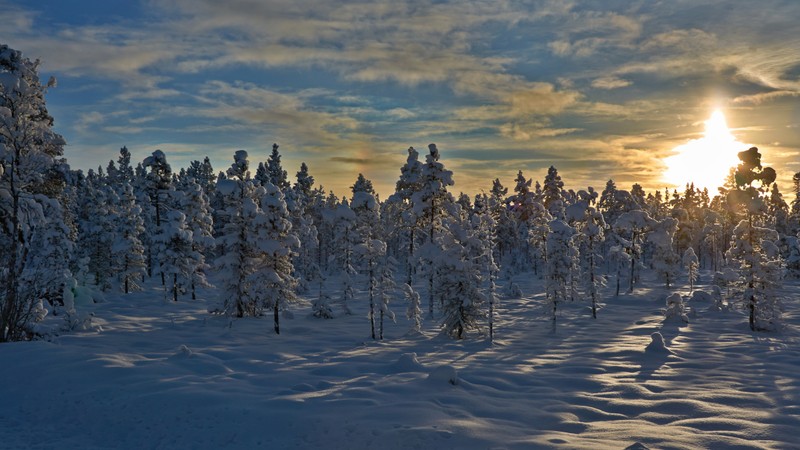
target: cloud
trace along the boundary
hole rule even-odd
[[[368,159],[362,158],[339,157],[332,157],[328,160],[335,162],[345,163],[350,164],[359,164],[359,165],[368,163],[369,161]]]
[[[800,96],[800,91],[778,90],[780,91],[774,91],[755,94],[738,96],[731,101],[735,104],[744,104],[757,105],[765,102],[787,97],[796,97]]]
[[[630,81],[616,77],[610,76],[612,77],[605,77],[594,79],[591,84],[591,86],[600,89],[610,90],[615,89],[623,88],[631,85],[632,83]]]

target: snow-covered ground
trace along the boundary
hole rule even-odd
[[[438,335],[436,321],[426,320],[422,334],[410,333],[404,305],[395,301],[398,323],[388,323],[384,342],[371,341],[363,296],[351,306],[356,314],[327,320],[310,317],[309,306],[295,310],[293,319],[282,320],[282,335],[273,334],[271,318],[234,320],[207,315],[208,299],[166,302],[160,290],[115,297],[92,307],[102,331],[63,335],[52,341],[0,344],[0,448],[96,449],[101,448],[429,449],[460,448],[529,449],[534,448],[651,449],[798,448],[800,444],[800,371],[798,286],[787,287],[787,327],[782,333],[751,333],[742,311],[708,311],[709,304],[689,304],[696,312],[689,325],[662,324],[667,292],[648,282],[634,294],[608,298],[596,321],[591,318],[585,303],[565,304],[554,333],[544,307],[541,285],[529,276],[517,276],[524,298],[500,301],[495,345],[473,335],[460,342]],[[650,346],[653,332],[661,333],[667,347]]]

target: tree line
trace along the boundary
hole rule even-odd
[[[566,189],[557,169],[551,166],[541,184],[520,171],[509,190],[497,178],[480,195],[453,194],[453,173],[446,169],[436,144],[429,145],[423,159],[417,149],[409,148],[393,193],[382,201],[369,180],[359,173],[346,198],[318,187],[304,162],[291,182],[275,143],[267,160],[253,165],[246,150],[236,151],[229,168],[216,173],[207,157],[175,172],[160,149],[136,164],[125,146],[107,166],[85,172],[71,169],[63,157],[64,140],[52,130],[53,119],[45,108],[45,90],[38,77],[38,62],[25,59],[20,52],[0,45],[0,261],[0,341],[31,339],[53,331],[44,325],[57,316],[57,329],[83,328],[91,319],[75,306],[84,301],[99,301],[108,292],[130,293],[142,289],[149,278],[157,278],[170,301],[196,297],[197,288],[211,288],[213,278],[220,300],[209,313],[240,317],[272,315],[274,332],[280,333],[281,312],[291,309],[301,298],[311,298],[313,315],[324,319],[349,314],[359,287],[368,301],[371,338],[383,339],[384,320],[395,318],[389,304],[402,294],[407,304],[406,315],[418,331],[423,320],[437,320],[443,332],[456,338],[487,329],[492,340],[496,301],[502,295],[519,294],[511,278],[523,272],[542,279],[554,327],[563,301],[587,301],[595,318],[610,278],[616,295],[634,291],[644,268],[652,272],[670,289],[683,276],[693,285],[701,268],[714,274],[714,283],[747,310],[752,330],[774,329],[780,322],[780,304],[777,289],[784,278],[800,276],[800,174],[795,175],[795,197],[790,208],[775,184],[775,170],[762,166],[757,147],[739,153],[740,163],[716,196],[687,184],[685,190],[646,192],[637,184],[625,191],[609,179],[602,191]],[[497,292],[500,279],[506,292]]]

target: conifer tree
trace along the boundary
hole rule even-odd
[[[171,167],[167,162],[165,154],[160,150],[156,150],[142,162],[142,167],[149,170],[146,176],[146,190],[153,208],[154,230],[152,233],[153,238],[150,242],[155,246],[150,250],[152,255],[157,256],[162,254],[164,241],[165,243],[167,239],[164,232],[163,222],[169,209],[169,194],[172,182],[172,172]],[[162,261],[157,261],[153,266],[157,266],[161,275],[162,286],[166,286],[165,274],[160,271],[162,265]]]
[[[401,174],[396,184],[395,193],[388,198],[385,216],[385,222],[393,221],[395,226],[393,226],[391,236],[396,247],[396,250],[405,266],[406,284],[411,284],[415,269],[414,258],[417,252],[418,230],[418,218],[413,208],[413,196],[422,188],[422,163],[418,160],[419,154],[413,147],[409,147],[407,161],[401,169]]]
[[[697,280],[698,274],[698,267],[699,265],[697,256],[694,251],[690,246],[685,252],[683,256],[683,264],[687,271],[687,276],[690,286],[690,292],[692,292],[694,288],[694,285]]]
[[[0,342],[20,340],[29,337],[32,325],[38,317],[38,298],[23,290],[23,275],[27,274],[27,279],[39,279],[36,275],[40,268],[27,266],[26,255],[30,248],[33,230],[46,223],[48,219],[37,204],[40,195],[56,199],[64,187],[60,169],[64,142],[63,138],[52,130],[53,120],[46,108],[44,97],[46,88],[39,83],[38,61],[32,61],[5,45],[0,45],[0,246],[4,249],[0,254],[0,311]],[[54,85],[56,80],[52,79],[48,86]],[[56,208],[49,211],[57,213]]]
[[[116,238],[111,248],[111,260],[114,265],[116,274],[124,293],[142,290],[140,283],[146,272],[145,250],[140,240],[140,236],[145,228],[141,215],[141,209],[136,203],[136,199],[131,186],[127,181],[121,187],[117,206],[114,211],[113,218]]]
[[[179,294],[185,292],[187,287],[191,284],[193,276],[202,261],[202,255],[192,247],[192,231],[188,229],[185,215],[177,210],[173,210],[168,212],[163,224],[163,235],[165,240],[159,258],[162,264],[161,271],[170,281],[170,289],[173,301],[177,302]]]
[[[744,287],[744,300],[749,313],[749,325],[752,331],[773,329],[778,326],[780,319],[780,303],[775,291],[780,283],[780,261],[778,257],[779,251],[775,243],[778,239],[778,234],[773,230],[758,225],[759,219],[768,211],[762,196],[776,178],[776,172],[770,167],[762,167],[761,162],[761,154],[755,146],[738,154],[740,161],[734,174],[736,189],[728,192],[727,201],[730,206],[742,210],[745,216],[733,230],[730,247],[727,253],[728,258],[739,266],[741,283]],[[752,186],[755,181],[760,181],[761,187]]]
[[[404,295],[408,303],[406,314],[407,318],[413,322],[412,331],[420,332],[423,319],[422,317],[421,300],[419,295],[409,284],[404,284],[403,289]]]
[[[678,220],[669,217],[657,222],[654,220],[651,231],[648,235],[648,242],[653,245],[652,265],[655,272],[665,283],[667,289],[670,289],[672,283],[676,280],[679,269],[680,259],[678,255],[674,250],[674,244],[673,239],[677,228]]]
[[[468,253],[464,244],[472,237],[470,231],[465,229],[458,223],[454,221],[449,221],[449,232],[442,235],[441,255],[434,260],[434,267],[437,273],[435,289],[443,304],[441,328],[443,333],[457,339],[462,339],[469,330],[481,330],[481,323],[486,316],[483,306],[486,299],[480,288],[481,281],[480,270]]]
[[[253,237],[256,256],[254,272],[249,280],[254,287],[254,297],[264,308],[273,310],[274,332],[280,335],[280,312],[296,301],[295,289],[297,282],[293,275],[292,255],[299,248],[300,243],[291,231],[292,226],[283,193],[274,185],[268,183],[261,189],[260,206],[261,214],[256,216],[254,225],[256,232]]]
[[[274,143],[272,147],[272,151],[268,159],[266,167],[269,182],[284,192],[289,189],[290,185],[286,171],[282,168],[281,161],[281,156],[278,150],[278,144]]]
[[[209,202],[202,188],[194,179],[190,177],[183,196],[181,208],[186,217],[186,227],[191,233],[191,251],[196,259],[190,278],[191,299],[196,300],[196,287],[211,287],[207,280],[205,272],[209,267],[207,260],[213,253],[214,244],[213,231],[213,219]]]
[[[562,220],[556,219],[550,222],[550,233],[547,239],[548,262],[545,282],[546,294],[552,310],[552,323],[555,328],[559,305],[569,298],[568,289],[569,278],[573,267],[576,263],[573,251],[575,230]]]
[[[554,166],[550,166],[550,167],[544,181],[543,194],[543,202],[546,209],[553,218],[564,220],[565,216],[564,215],[564,197],[562,193],[564,184],[557,170]]]
[[[430,144],[426,162],[421,169],[420,190],[414,193],[412,199],[414,214],[418,219],[418,223],[425,234],[425,243],[418,250],[418,258],[425,267],[424,272],[427,278],[429,294],[429,315],[433,316],[434,300],[434,286],[436,275],[433,265],[441,249],[441,244],[440,240],[443,233],[443,219],[451,214],[452,196],[447,192],[447,187],[453,185],[452,172],[444,168],[443,164],[439,162],[440,154],[435,144]]]

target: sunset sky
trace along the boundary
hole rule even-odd
[[[602,187],[610,177],[623,189],[638,181],[648,190],[670,186],[664,161],[677,148],[703,136],[704,124],[717,108],[724,114],[734,138],[745,145],[756,145],[778,173],[781,189],[789,196],[791,176],[800,169],[800,1],[420,1],[384,0],[360,2],[278,0],[0,1],[0,41],[41,61],[42,79],[55,75],[59,85],[47,94],[48,106],[68,144],[66,155],[74,169],[105,166],[125,144],[138,162],[156,149],[163,149],[175,170],[208,155],[217,171],[229,167],[236,149],[247,149],[253,163],[266,160],[273,142],[277,142],[292,180],[302,160],[319,183],[343,196],[361,171],[384,196],[391,192],[410,145],[425,153],[428,143],[437,143],[446,167],[455,172],[455,192],[488,190],[494,177],[511,187],[518,169],[540,181],[554,164],[569,188]]]

